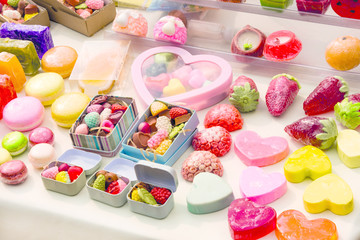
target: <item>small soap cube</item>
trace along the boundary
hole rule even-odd
[[[17,95],[13,85],[11,81],[9,76],[4,74],[5,75],[0,75],[0,97],[0,120],[2,119],[3,115],[2,115],[4,107],[8,102],[17,97]]]
[[[40,67],[40,61],[33,43],[31,41],[23,40],[18,40],[7,38],[0,38],[0,52],[8,52],[13,54],[17,57],[21,64],[26,75],[32,75],[36,73]]]
[[[40,60],[45,53],[45,52],[54,47],[53,39],[52,38],[49,27],[45,26],[37,25],[32,25],[18,24],[6,22],[1,25],[0,30],[0,38],[7,38],[32,41],[36,49],[38,55]],[[25,10],[26,12],[26,7]]]
[[[1,52],[0,55],[0,73],[8,75],[10,78],[11,83],[12,82],[13,86],[17,92],[20,92],[23,86],[26,81],[26,77],[23,69],[18,59],[14,54],[6,52]]]

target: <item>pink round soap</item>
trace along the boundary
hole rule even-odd
[[[14,184],[19,184],[25,181],[27,177],[27,172],[28,174],[27,168],[24,163],[20,160],[12,160],[5,163],[0,166],[0,175],[1,181],[2,181],[7,184],[16,185]]]
[[[6,125],[11,129],[15,131],[25,132],[33,129],[39,126],[42,122],[44,118],[45,109],[41,102],[36,98],[29,96],[19,97],[12,100],[6,105],[3,111],[3,118]]]
[[[30,132],[29,137],[29,142],[31,146],[42,143],[46,143],[52,145],[53,145],[54,141],[54,133],[49,128],[45,127],[39,127]]]

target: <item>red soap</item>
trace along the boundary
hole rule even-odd
[[[0,75],[0,117],[0,121],[3,117],[3,110],[6,104],[12,100],[13,99],[17,97],[17,95],[12,82],[11,81],[9,76],[4,74],[5,75]]]
[[[6,162],[0,166],[0,178],[4,183],[13,185],[23,183],[26,179],[28,174],[27,168],[24,163],[20,160],[13,160]]]
[[[302,43],[297,38],[293,32],[286,30],[283,30],[272,33],[266,38],[265,45],[263,53],[266,59],[273,61],[286,61],[294,59],[298,55],[302,49]]]

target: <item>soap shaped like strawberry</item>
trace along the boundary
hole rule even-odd
[[[341,122],[342,125],[350,129],[354,129],[357,128],[360,124],[360,93],[356,93],[358,94],[354,94],[350,95],[346,98],[340,102],[336,104],[334,108],[336,119]]]
[[[259,102],[259,93],[256,86],[255,82],[252,79],[245,76],[239,76],[234,82],[231,87],[230,89],[230,93],[229,102],[241,112],[248,112],[253,111],[256,109]]]
[[[272,78],[265,97],[268,110],[273,116],[279,116],[284,113],[287,109],[293,102],[298,93],[300,88],[300,84],[298,82],[296,78],[288,74],[278,74]]]
[[[356,0],[331,0],[331,6],[335,13],[342,17],[352,18],[356,19],[360,19],[360,2],[359,2]]]
[[[333,144],[337,137],[338,133],[337,126],[334,119],[330,118],[317,117],[313,116],[309,116],[300,119],[295,122],[291,124],[286,126],[284,130],[287,133],[296,140],[306,145],[311,145],[319,148],[324,150],[330,148]]]
[[[333,110],[335,105],[346,97],[349,91],[347,82],[341,77],[337,76],[332,77],[327,77],[322,81],[320,83],[310,94],[304,102],[303,107],[306,115],[310,116],[328,112]]]

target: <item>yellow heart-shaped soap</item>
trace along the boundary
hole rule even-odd
[[[353,194],[351,189],[349,185],[342,179],[338,176],[332,173],[330,173],[319,178],[312,182],[305,190],[303,197],[304,206],[306,211],[310,213],[319,213],[328,210],[338,215],[345,215],[349,213],[353,210]]]
[[[163,92],[163,97],[167,97],[176,95],[181,94],[186,92],[186,90],[185,88],[179,79],[173,78],[174,79],[170,79],[168,86],[164,87]]]
[[[331,172],[331,162],[327,155],[320,149],[310,145],[301,148],[292,153],[286,161],[284,165],[284,171],[286,179],[290,182],[297,183],[302,182],[306,177],[310,177],[313,181],[318,178]]]
[[[356,168],[360,167],[360,135],[357,131],[348,129],[340,132],[339,133],[337,139],[337,150],[339,157],[341,160],[347,167],[352,168]]]

